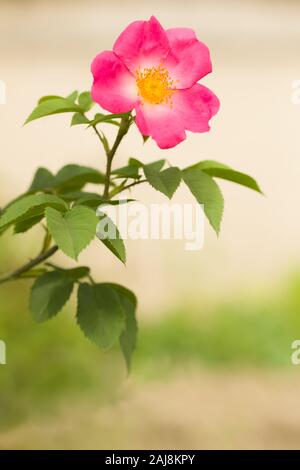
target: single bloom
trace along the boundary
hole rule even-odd
[[[209,121],[218,111],[220,104],[218,99],[212,91],[197,82],[212,71],[209,48],[197,39],[194,31],[188,28],[175,28],[164,30],[156,18],[152,16],[149,21],[136,21],[130,24],[120,35],[115,43],[112,51],[105,51],[97,55],[93,61],[91,68],[94,79],[92,90],[92,98],[103,108],[112,113],[124,113],[135,110],[136,116],[136,123],[141,133],[145,136],[150,136],[155,140],[159,147],[164,149],[174,147],[186,138],[186,130],[194,132],[209,132]]]

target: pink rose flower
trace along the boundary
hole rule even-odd
[[[209,49],[197,39],[193,30],[186,28],[177,28],[164,30],[156,18],[152,16],[149,21],[136,21],[130,24],[120,35],[115,43],[112,51],[105,51],[97,55],[92,64],[91,68],[94,79],[92,90],[92,98],[103,108],[112,113],[125,113],[135,109],[136,115],[136,123],[142,135],[151,137],[155,140],[159,147],[164,149],[174,147],[186,138],[186,130],[200,133],[209,131],[209,121],[217,112],[219,108],[219,101],[212,91],[197,82],[212,71]]]

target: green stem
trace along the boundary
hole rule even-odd
[[[109,195],[110,180],[111,174],[112,162],[116,152],[123,138],[127,133],[129,129],[131,122],[131,115],[127,115],[123,117],[121,121],[119,130],[115,141],[112,147],[108,153],[107,154],[107,161],[105,177],[105,183],[104,188],[103,197],[107,199]]]
[[[0,278],[0,284],[19,278],[21,275],[29,271],[36,266],[40,264],[53,255],[57,252],[58,248],[59,247],[55,245],[43,253],[42,253],[35,258],[26,263],[22,266],[16,270],[1,277]]]
[[[44,239],[42,247],[40,254],[42,254],[46,252],[50,247],[52,239],[52,237],[47,228],[44,225],[45,233]]]
[[[122,187],[121,186],[119,191],[116,190],[119,188],[115,188],[108,196],[109,200],[112,197],[117,195],[126,190],[130,189],[135,186],[144,183],[148,181],[145,179],[142,180],[136,181],[125,186]]]
[[[102,144],[106,154],[108,154],[110,151],[109,145],[107,140],[104,134],[98,131],[96,125],[94,125],[92,126],[95,132],[99,139]]]

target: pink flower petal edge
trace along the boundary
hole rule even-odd
[[[186,133],[180,116],[172,109],[165,106],[153,106],[145,104],[139,104],[136,108],[136,123],[142,134],[151,136],[156,142],[161,149],[166,149],[174,147],[182,141],[186,139]]]
[[[138,67],[156,66],[160,64],[168,55],[170,48],[169,42],[166,33],[156,18],[153,16],[147,21],[136,21],[130,24],[120,35],[116,41],[113,48],[114,53],[119,57],[128,68],[134,75]]]
[[[186,28],[174,28],[166,31],[167,36],[170,44],[170,51],[165,61],[165,65],[170,71],[172,75],[177,81],[176,88],[186,88],[190,87],[212,71],[212,67],[209,50],[206,45],[198,40],[193,30]]]
[[[189,88],[174,93],[173,104],[174,109],[180,116],[185,129],[194,132],[206,132],[210,130],[209,122],[212,117],[218,112],[220,105],[219,99],[216,96],[211,90],[204,86],[198,83]]]
[[[94,101],[98,103],[105,109],[113,113],[124,113],[132,110],[138,98],[136,91],[135,80],[133,76],[128,70],[121,60],[111,51],[104,51],[96,56],[91,66],[91,70],[94,77],[94,82],[92,88],[91,95]]]
[[[173,107],[171,108],[164,106],[154,106],[142,104],[136,107],[136,123],[140,131],[144,135],[150,135],[156,142],[160,148],[165,149],[174,147],[186,138],[185,131],[200,132],[206,132],[210,130],[209,121],[218,111],[220,106],[219,101],[212,91],[200,84],[195,84],[192,88],[176,91],[173,96]]]

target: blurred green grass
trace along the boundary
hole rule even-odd
[[[7,349],[7,364],[0,366],[0,404],[1,410],[0,429],[25,419],[30,415],[41,412],[51,412],[61,402],[85,397],[93,392],[102,402],[113,401],[117,396],[117,391],[124,376],[122,360],[114,351],[110,353],[102,353],[84,337],[67,308],[61,312],[59,316],[43,325],[35,324],[30,317],[27,306],[29,289],[29,283],[20,282],[1,287],[0,294],[1,298],[0,317],[0,338],[5,341]]]
[[[291,366],[291,343],[296,339],[300,338],[300,280],[297,276],[293,276],[286,285],[285,290],[278,297],[270,295],[264,299],[235,299],[229,302],[222,303],[208,313],[195,306],[188,311],[184,307],[165,315],[158,321],[154,323],[146,324],[141,327],[139,346],[135,358],[135,371],[146,379],[170,372],[176,368],[184,368],[186,364],[196,364],[209,367],[259,368],[263,367],[280,368],[286,368]]]
[[[77,325],[74,318],[75,304],[71,309],[70,304],[55,318],[45,324],[36,324],[30,316],[28,305],[31,280],[24,280],[0,285],[0,338],[6,342],[6,355],[7,365],[0,365],[0,430],[27,419],[27,417],[42,412],[51,412],[62,402],[94,395],[99,400],[104,402],[116,400],[125,373],[121,355],[114,351],[104,353],[86,339]],[[20,259],[24,260],[24,247],[20,245],[18,237],[11,237],[7,234],[1,238],[0,260],[1,272],[9,271],[21,263]],[[22,238],[30,244],[36,242],[26,236]],[[73,305],[75,299],[71,298]]]
[[[202,305],[187,307],[188,302],[184,302],[182,308],[162,314],[153,321],[140,321],[140,330],[138,348],[134,357],[133,378],[140,381],[164,378],[175,371],[190,366],[256,368],[261,367],[276,368],[290,368],[291,344],[293,340],[300,338],[300,275],[292,275],[278,291],[269,293],[263,298],[246,298],[237,294],[235,299],[220,304],[216,307]],[[41,412],[51,412],[59,405],[80,398],[105,402],[117,400],[120,385],[127,375],[121,355],[118,350],[107,353],[101,352],[85,338],[78,327],[74,318],[75,305],[69,306],[55,318],[44,324],[35,324],[31,318],[28,309],[28,300],[30,281],[20,281],[0,286],[0,338],[7,343],[7,366],[0,366],[0,429],[4,429]],[[16,263],[19,253],[13,250],[9,242],[5,242],[0,255],[1,271]]]

